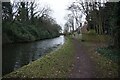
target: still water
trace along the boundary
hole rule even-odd
[[[3,45],[2,50],[2,74],[4,75],[9,73],[29,63],[30,63],[35,60],[39,58],[49,52],[54,50],[58,48],[59,46],[64,44],[64,36],[61,36],[56,38],[50,39],[39,41],[28,43],[23,43],[11,44]]]

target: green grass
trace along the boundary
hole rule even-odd
[[[112,49],[105,47],[101,48],[97,48],[97,52],[111,60],[117,63],[120,62],[120,54],[119,50],[115,49]]]
[[[70,70],[74,61],[74,59],[73,55],[74,57],[73,50],[74,52],[73,48],[72,43],[70,38],[67,38],[65,44],[60,48],[56,51],[52,52],[49,54],[33,62],[32,63],[22,67],[22,68],[19,69],[9,74],[4,76],[4,78],[63,78],[68,77],[69,70]]]
[[[91,54],[91,55],[94,60],[97,64],[96,65],[96,69],[98,73],[95,75],[99,78],[118,78],[118,64],[113,62],[113,61],[108,58],[104,56],[99,54],[100,53],[94,52],[92,53]]]
[[[90,30],[89,32],[82,34],[82,40],[89,42],[108,42],[106,41],[110,40],[111,37],[107,35],[99,35],[94,32],[96,31]]]

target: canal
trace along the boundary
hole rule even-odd
[[[38,41],[27,43],[19,43],[11,44],[3,45],[2,48],[2,75],[8,74],[9,73],[21,67],[30,63],[35,60],[36,60],[42,56],[52,51],[57,49],[60,45],[63,45],[65,40],[64,37],[65,36],[61,36],[56,38],[44,40],[40,41]]]

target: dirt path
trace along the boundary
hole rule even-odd
[[[94,76],[95,72],[96,74],[95,69],[94,62],[93,62],[88,54],[86,49],[85,49],[84,45],[80,44],[80,43],[77,39],[73,39],[73,41],[75,52],[75,62],[73,66],[73,68],[71,72],[69,77],[72,78],[95,78],[95,74]]]

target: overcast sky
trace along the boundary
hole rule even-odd
[[[58,24],[60,24],[63,27],[66,21],[64,18],[68,14],[68,11],[66,10],[68,6],[75,0],[35,0],[37,4],[39,4],[40,7],[49,6],[54,11],[52,13],[52,17],[55,18],[56,21],[57,21]],[[25,0],[25,1],[32,1],[32,0]],[[11,1],[14,1],[14,0],[11,0]],[[15,0],[16,2],[17,0]],[[19,0],[18,0],[19,1]],[[21,1],[22,1],[22,0]]]
[[[35,0],[40,3],[44,6],[48,5],[53,11],[52,16],[56,19],[57,23],[61,25],[62,27],[64,25],[65,21],[64,17],[66,17],[64,16],[68,14],[66,13],[68,13],[66,9],[67,9],[68,5],[70,5],[73,0]]]

